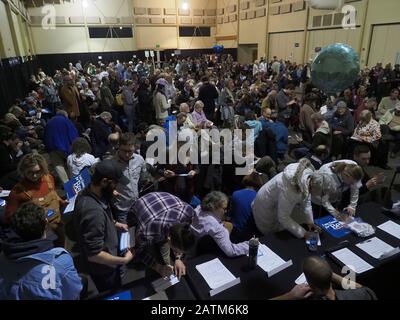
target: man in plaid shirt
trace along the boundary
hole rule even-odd
[[[184,264],[181,260],[182,254],[194,245],[195,238],[191,232],[189,227],[195,212],[191,206],[178,198],[168,193],[160,192],[156,192],[145,195],[136,202],[134,209],[138,222],[136,255],[145,265],[150,267],[164,277],[171,275],[174,270],[179,278],[187,272]],[[172,248],[175,260],[174,266],[171,265],[170,252]]]

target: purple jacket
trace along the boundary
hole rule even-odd
[[[220,221],[209,212],[202,212],[199,206],[196,210],[196,215],[194,216],[191,228],[196,237],[200,238],[207,235],[211,236],[214,240],[220,249],[229,257],[233,257],[240,256],[248,254],[249,248],[248,241],[237,244],[233,244],[230,240],[229,232],[224,226],[222,222]]]

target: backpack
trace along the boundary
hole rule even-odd
[[[116,106],[123,107],[124,105],[124,100],[123,93],[121,92],[119,93],[117,93],[115,99]]]

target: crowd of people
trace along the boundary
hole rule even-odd
[[[126,265],[140,262],[163,277],[175,274],[179,277],[186,275],[185,260],[200,253],[202,240],[209,236],[221,251],[231,258],[248,254],[250,237],[286,230],[299,239],[309,239],[321,229],[313,222],[315,218],[330,214],[343,221],[356,214],[357,205],[371,200],[387,205],[391,195],[383,185],[385,175],[368,176],[366,167],[372,165],[388,170],[388,157],[395,157],[400,150],[400,68],[378,64],[370,70],[364,69],[352,87],[331,98],[312,85],[310,64],[301,65],[277,59],[256,61],[251,65],[241,65],[229,55],[206,55],[198,58],[174,58],[159,65],[146,61],[114,62],[82,65],[81,61],[48,77],[41,69],[28,82],[28,97],[11,105],[0,126],[0,188],[11,191],[0,214],[2,246],[0,277],[0,299],[77,299],[86,297],[88,274],[99,292],[120,289]],[[174,155],[168,149],[166,163],[156,162],[147,155],[155,142],[147,138],[155,132],[167,132],[175,122],[179,133],[190,132],[192,139],[204,139],[204,129],[225,129],[240,133],[229,147],[236,153],[238,145],[254,144],[254,152],[248,155],[256,166],[244,176],[236,175],[235,169],[244,165],[220,162],[194,163],[188,154],[177,162],[170,161]],[[340,276],[333,275],[327,263],[314,257],[304,261],[304,271],[309,285],[298,286],[278,299],[299,299],[312,297],[320,299],[376,298],[368,287],[345,293],[333,289],[332,282]],[[91,184],[77,196],[73,213],[67,216],[62,214],[68,203],[63,185],[88,167],[91,172]],[[121,234],[135,227],[135,247],[121,252],[119,244]],[[80,264],[73,263],[71,242],[78,248]],[[208,158],[215,143],[209,135],[210,149],[198,150]],[[166,143],[183,152],[183,140]]]

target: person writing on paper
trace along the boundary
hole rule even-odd
[[[129,180],[123,176],[123,169],[118,167],[110,160],[105,160],[96,164],[91,184],[79,194],[76,200],[73,218],[74,229],[83,260],[96,287],[99,292],[115,289],[121,287],[121,267],[129,263],[133,258],[133,254],[129,249],[122,258],[118,254],[119,242],[117,230],[122,231],[128,231],[127,226],[116,222],[113,217],[110,205],[112,199],[116,193],[117,183],[122,184],[128,184]]]
[[[221,250],[229,257],[234,257],[248,254],[249,246],[248,241],[237,244],[233,244],[230,239],[230,232],[228,224],[224,224],[223,220],[228,206],[228,198],[223,192],[214,191],[205,196],[200,207],[196,208],[196,213],[191,226],[191,230],[198,239],[207,235],[211,236]]]
[[[359,284],[349,279],[345,279],[339,275],[332,272],[331,268],[327,261],[317,256],[312,256],[304,259],[303,264],[303,270],[307,283],[295,286],[290,292],[274,299],[275,300],[300,300],[304,299],[321,300],[377,300],[375,293],[370,289]],[[334,289],[334,286],[339,288],[341,289]],[[342,286],[346,284],[347,288]]]
[[[362,185],[361,181],[363,178],[363,170],[357,163],[351,160],[340,160],[323,165],[320,169],[319,172],[327,177],[326,181],[329,186],[329,191],[323,196],[316,194],[313,195],[312,200],[315,215],[318,212],[323,215],[323,207],[327,212],[327,213],[342,221],[346,221],[350,217],[355,215],[359,196],[359,189]],[[350,198],[350,203],[347,203],[346,196],[346,191]],[[343,210],[347,212],[347,214],[343,214],[338,210]]]
[[[179,277],[186,275],[186,267],[182,259],[183,254],[193,247],[195,239],[189,227],[189,225],[195,213],[192,207],[178,198],[168,193],[160,192],[154,192],[141,197],[135,204],[134,211],[138,221],[138,227],[136,233],[137,242],[135,247],[137,254],[137,259],[160,274],[163,277],[171,276],[174,272]],[[170,259],[172,250],[174,261]]]
[[[311,199],[310,195],[324,193],[326,188],[324,180],[322,175],[316,172],[309,159],[301,159],[299,163],[288,165],[283,172],[277,175],[262,187],[257,194],[252,207],[254,219],[258,230],[264,235],[283,230],[287,230],[298,238],[309,238],[313,235],[312,231],[320,231],[320,228],[313,223],[313,214],[311,206]],[[301,225],[303,223],[307,224],[308,230],[304,229]]]

